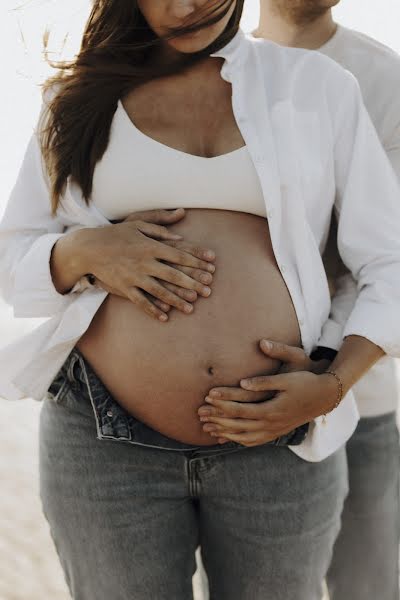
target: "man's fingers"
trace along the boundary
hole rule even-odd
[[[292,363],[301,365],[309,361],[309,358],[302,348],[291,346],[281,343],[263,339],[260,343],[260,349],[268,356],[286,363]]]

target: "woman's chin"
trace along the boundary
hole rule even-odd
[[[181,53],[186,54],[190,54],[199,52],[203,50],[207,47],[212,43],[213,39],[208,36],[204,36],[203,32],[199,31],[193,33],[187,34],[178,38],[168,41],[168,45],[174,50]]]

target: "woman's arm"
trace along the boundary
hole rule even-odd
[[[15,317],[48,317],[63,311],[72,299],[59,293],[53,285],[50,270],[50,257],[53,246],[64,234],[64,226],[59,217],[51,217],[47,182],[44,174],[39,145],[36,132],[31,138],[21,167],[0,225],[0,291],[5,300],[13,306]]]
[[[351,335],[364,337],[383,349],[389,355],[400,356],[400,321],[398,317],[400,302],[400,186],[394,170],[379,140],[375,129],[364,106],[359,87],[353,76],[345,72],[341,88],[341,101],[337,107],[332,107],[335,172],[337,191],[335,206],[338,220],[337,244],[340,255],[345,265],[350,271],[357,285],[357,298],[339,340]],[[330,345],[323,333],[319,345]],[[335,102],[335,95],[332,89],[328,96],[331,102]],[[329,322],[324,329],[329,328]]]
[[[84,228],[69,232],[60,218],[51,214],[48,182],[44,167],[37,131],[30,140],[23,162],[0,224],[0,293],[13,308],[15,317],[50,317],[63,312],[76,297],[76,292],[80,292],[90,286],[83,277],[93,263],[86,260],[87,255],[85,249],[93,248],[93,240],[102,237],[105,228],[111,230],[113,226],[102,228]],[[202,260],[188,249],[184,247],[175,249],[165,245],[166,256],[172,262],[179,257],[184,268],[203,269],[210,275],[209,259]],[[177,270],[170,274],[173,269],[159,263],[170,280],[176,277],[175,284],[179,280],[184,286],[202,294],[206,287],[196,280],[196,274],[192,277]],[[160,285],[159,290],[164,299],[175,299],[172,305],[186,308],[185,294],[179,286],[173,291]],[[182,236],[174,236],[160,225],[159,229],[166,230],[160,238],[171,243],[178,243]],[[151,236],[156,226],[149,222],[142,225],[143,234]],[[152,305],[158,316],[162,311],[154,306],[154,300],[144,297],[142,304]],[[43,106],[38,123],[42,123]],[[196,248],[197,254],[206,250]],[[99,257],[104,253],[100,248]],[[133,223],[126,226],[135,227]],[[178,216],[183,219],[184,213]]]

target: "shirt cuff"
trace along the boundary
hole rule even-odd
[[[395,358],[400,358],[400,329],[399,310],[398,306],[393,308],[387,307],[386,310],[381,306],[377,306],[374,302],[370,302],[366,305],[354,310],[347,323],[344,330],[344,337],[355,335],[363,337],[367,339],[382,349],[386,354]]]
[[[53,246],[64,234],[60,233],[57,234],[46,234],[38,237],[19,263],[14,274],[14,292],[11,300],[14,310],[14,316],[19,318],[23,317],[36,318],[50,317],[63,311],[72,300],[71,292],[77,292],[92,286],[86,281],[86,284],[80,280],[68,294],[60,294],[55,287],[52,278],[50,268],[50,259]]]

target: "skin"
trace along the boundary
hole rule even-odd
[[[171,29],[188,26],[194,23],[200,18],[207,15],[207,11],[214,3],[209,0],[172,0],[160,2],[145,0],[139,0],[138,5],[148,24],[157,36],[161,37],[168,36]],[[192,34],[188,34],[171,39],[163,44],[163,60],[173,58],[180,53],[188,54],[200,51],[210,45],[225,29],[234,11],[236,3],[233,3],[226,16],[215,24]]]
[[[359,336],[350,336],[345,339],[338,355],[332,365],[327,361],[313,362],[301,348],[296,348],[268,340],[260,340],[260,349],[265,355],[282,361],[281,373],[277,376],[261,377],[251,377],[241,381],[240,387],[220,388],[211,389],[198,413],[204,428],[222,444],[231,439],[247,446],[258,445],[272,440],[298,426],[330,411],[334,405],[338,392],[338,384],[332,376],[323,373],[327,369],[334,370],[342,380],[344,394],[384,354],[383,350],[371,342]],[[335,32],[337,26],[333,19],[332,8],[341,0],[261,0],[260,23],[253,35],[265,38],[287,46],[315,49],[327,42]],[[277,391],[272,401],[259,402],[264,397],[271,398],[271,390]]]
[[[258,27],[253,36],[268,39],[282,45],[302,48],[317,49],[326,42],[334,35],[337,26],[333,19],[331,8],[338,4],[340,0],[261,0],[260,7],[260,19]]]

